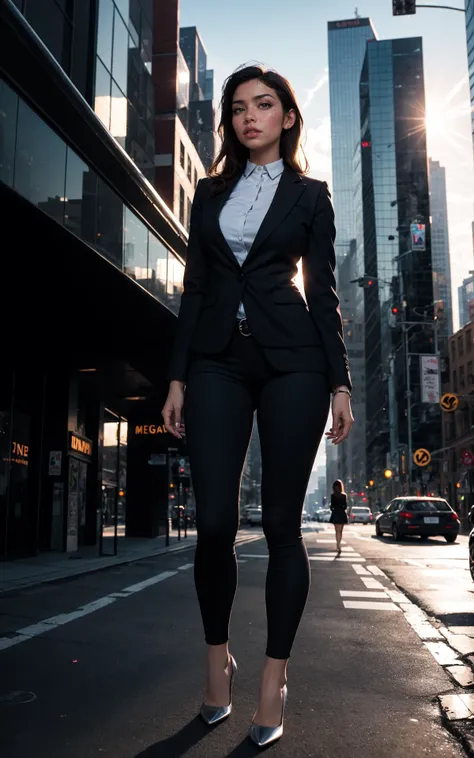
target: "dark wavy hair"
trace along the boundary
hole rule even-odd
[[[303,128],[303,118],[297,102],[293,88],[287,79],[275,71],[267,69],[261,65],[246,65],[233,72],[224,83],[220,105],[221,111],[221,117],[218,132],[222,143],[218,154],[209,171],[209,176],[216,180],[214,184],[216,192],[223,191],[231,180],[241,175],[245,167],[250,151],[238,140],[232,124],[233,113],[232,106],[235,91],[241,84],[251,80],[257,79],[276,92],[285,113],[294,110],[296,117],[295,124],[289,129],[282,131],[280,146],[280,154],[286,166],[301,174],[308,173],[309,167],[300,142]]]
[[[333,491],[335,490],[336,486],[339,486],[341,490],[341,494],[345,492],[344,485],[342,481],[342,480],[339,479],[335,481],[333,485]]]

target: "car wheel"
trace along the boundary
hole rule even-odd
[[[380,527],[379,522],[376,522],[376,529],[375,527],[376,536],[380,537],[383,536],[383,533]]]
[[[469,549],[469,566],[472,580],[474,581],[474,544],[472,544]]]
[[[452,534],[448,535],[445,535],[445,538],[446,542],[450,543],[454,543],[456,540],[458,535]]]
[[[392,536],[395,541],[400,541],[401,539],[401,535],[396,524],[397,523],[393,523],[392,528]]]

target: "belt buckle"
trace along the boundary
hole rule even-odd
[[[244,332],[244,328],[248,328],[248,323],[246,318],[241,318],[243,319],[240,319],[238,324],[238,328],[242,336],[247,337],[251,336],[251,332],[250,331]]]

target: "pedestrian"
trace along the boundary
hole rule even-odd
[[[256,713],[250,728],[250,738],[261,748],[280,738],[283,731],[288,659],[307,598],[310,580],[309,562],[301,531],[302,509],[308,482],[327,418],[332,390],[332,427],[327,437],[336,445],[347,437],[353,422],[350,403],[351,382],[338,299],[335,291],[334,216],[326,183],[306,178],[300,150],[302,119],[291,84],[279,74],[259,66],[246,66],[231,74],[223,88],[219,133],[223,144],[208,177],[199,181],[193,202],[182,298],[169,372],[169,394],[162,412],[167,431],[180,439],[185,432],[195,496],[198,539],[195,557],[195,581],[207,646],[207,685],[200,716],[211,725],[231,714],[232,684],[237,665],[229,652],[229,623],[237,582],[236,540],[240,480],[256,410],[262,457],[262,522],[269,553],[266,593],[268,637]],[[306,302],[293,281],[301,259]]]
[[[334,524],[337,547],[337,555],[341,555],[341,543],[344,525],[348,523],[347,510],[347,497],[344,489],[344,485],[342,481],[338,479],[333,483],[333,491],[331,495],[331,501],[330,505],[331,511],[330,523]]]

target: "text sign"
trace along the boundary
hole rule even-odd
[[[70,453],[89,461],[92,457],[92,441],[89,439],[75,432],[69,432],[69,447]]]

